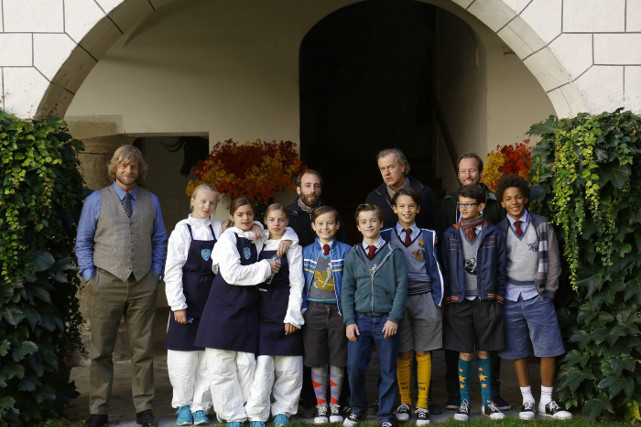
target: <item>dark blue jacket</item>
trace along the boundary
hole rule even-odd
[[[507,282],[507,258],[504,233],[496,227],[485,221],[480,237],[481,241],[477,254],[477,282],[480,300],[497,300],[503,304]],[[462,302],[465,298],[464,271],[464,258],[460,230],[460,222],[447,229],[443,236],[442,254],[443,260],[442,266],[445,279],[445,304]]]
[[[444,279],[442,275],[440,266],[437,258],[436,243],[436,235],[435,231],[426,229],[420,229],[422,238],[424,243],[426,272],[430,278],[432,291],[431,292],[434,303],[439,308],[442,304],[444,293]],[[381,236],[386,242],[390,241],[392,232],[395,232],[395,228],[390,228],[381,231]]]

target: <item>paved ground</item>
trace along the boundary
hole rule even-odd
[[[129,362],[117,362],[115,366],[115,379],[113,389],[113,394],[109,416],[110,425],[125,426],[137,426],[135,419],[135,410],[132,403],[131,394],[131,366]],[[167,376],[166,359],[166,351],[158,346],[154,363],[155,373],[156,394],[153,411],[159,421],[158,426],[175,426],[175,409],[171,407],[171,398],[172,390]],[[69,418],[73,420],[86,418],[89,414],[88,406],[89,374],[88,366],[72,368],[71,377],[76,383],[80,396],[72,402],[69,412]],[[502,366],[501,378],[502,384],[501,393],[505,399],[513,405],[513,409],[506,414],[517,418],[521,402],[520,393],[511,363],[504,362]],[[433,395],[436,402],[443,406],[447,398],[444,382],[445,365],[443,351],[438,351],[434,353],[433,368]],[[480,408],[478,404],[480,395],[477,377],[472,384],[472,419],[480,417]],[[534,395],[538,400],[540,387],[537,362],[531,362],[530,367]],[[432,415],[432,423],[444,422],[452,417],[453,411],[444,410],[442,415]],[[367,380],[370,385],[369,389],[376,395],[375,380],[375,372],[372,372],[371,378]],[[368,420],[375,422],[375,416],[369,416]],[[311,419],[300,418],[311,423]]]

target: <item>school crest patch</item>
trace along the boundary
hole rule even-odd
[[[201,250],[201,257],[202,257],[204,261],[208,261],[210,258],[211,254],[211,250],[209,249],[205,249]]]
[[[251,251],[249,247],[245,247],[243,253],[245,259],[249,259],[251,256]]]

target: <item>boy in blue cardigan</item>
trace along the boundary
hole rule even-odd
[[[403,318],[399,330],[399,349],[397,374],[400,392],[401,403],[396,412],[396,420],[403,422],[409,421],[411,410],[410,379],[410,369],[412,358],[416,355],[416,373],[418,393],[416,405],[416,424],[420,427],[430,423],[430,415],[428,407],[428,398],[432,368],[431,351],[442,348],[442,326],[441,307],[444,283],[436,252],[436,233],[432,230],[418,228],[415,222],[416,217],[420,210],[420,194],[411,188],[402,188],[397,191],[392,200],[392,206],[398,217],[396,227],[381,231],[381,238],[402,249],[407,262],[408,272],[408,294]]]
[[[363,241],[353,247],[346,257],[342,288],[342,305],[348,342],[348,377],[351,390],[351,414],[343,422],[343,427],[352,427],[366,415],[367,409],[365,373],[371,358],[372,351],[375,345],[380,365],[381,382],[379,388],[379,406],[377,417],[380,427],[392,427],[394,423],[394,406],[397,389],[396,371],[399,342],[397,331],[403,316],[407,292],[407,269],[405,257],[402,250],[383,240],[380,235],[383,222],[383,212],[376,206],[366,203],[358,206],[355,214],[358,229],[363,236]]]
[[[478,372],[481,388],[482,402],[481,413],[494,420],[504,419],[504,414],[500,412],[492,400],[490,352],[503,350],[504,346],[503,304],[506,282],[506,254],[504,233],[483,219],[482,211],[485,207],[485,191],[478,185],[467,185],[462,188],[458,196],[458,206],[461,213],[461,221],[448,228],[443,234],[443,271],[445,278],[445,294],[446,304],[443,321],[444,327],[444,347],[449,350],[459,352],[458,370],[461,401],[459,408],[453,418],[460,421],[469,421],[471,407],[470,403],[471,363],[475,350],[478,356]]]
[[[338,212],[333,207],[321,206],[312,213],[312,227],[318,236],[314,242],[303,249],[303,266],[305,281],[303,304],[303,314],[305,322],[303,327],[304,355],[304,364],[311,368],[311,377],[317,404],[313,424],[337,423],[343,421],[340,411],[339,400],[344,380],[344,372],[347,365],[347,341],[341,308],[341,287],[345,257],[352,247],[336,240],[335,236],[340,227]],[[327,398],[328,374],[330,387],[330,402]]]

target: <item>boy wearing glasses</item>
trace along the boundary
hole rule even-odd
[[[463,186],[458,196],[458,207],[461,213],[461,220],[446,230],[443,236],[443,270],[445,282],[444,341],[445,348],[459,353],[458,367],[461,402],[458,410],[454,416],[454,420],[465,421],[469,420],[471,408],[470,400],[471,364],[475,351],[478,357],[478,372],[481,389],[482,402],[481,413],[493,420],[503,419],[504,415],[492,402],[490,352],[504,350],[503,302],[507,278],[505,240],[504,233],[483,219],[482,211],[485,207],[485,192],[478,184]]]
[[[559,278],[561,271],[560,254],[557,239],[552,226],[545,217],[529,213],[526,208],[529,194],[529,186],[524,178],[514,175],[508,175],[501,178],[497,185],[497,194],[508,215],[497,225],[506,235],[508,281],[506,291],[505,312],[506,345],[504,351],[498,354],[503,358],[513,361],[523,400],[523,405],[518,415],[521,420],[534,420],[537,410],[530,386],[527,358],[530,354],[530,343],[533,348],[535,357],[540,358],[541,395],[538,407],[538,414],[556,419],[570,419],[573,415],[559,406],[552,398],[556,358],[565,352],[560,330],[553,302],[554,295],[559,286]]]

